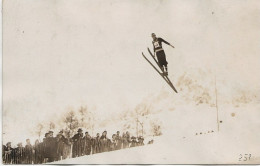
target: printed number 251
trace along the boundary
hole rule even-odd
[[[246,161],[250,160],[251,156],[251,154],[240,154],[239,157],[239,161]]]

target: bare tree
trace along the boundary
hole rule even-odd
[[[36,133],[39,139],[39,141],[42,133],[42,131],[44,127],[42,123],[39,123],[36,128]]]
[[[162,131],[160,122],[156,121],[150,121],[152,132],[154,136],[158,136],[162,135]]]
[[[80,122],[79,126],[86,128],[87,126],[86,118],[88,111],[87,107],[85,107],[81,106],[79,110],[80,118]]]
[[[92,131],[92,135],[93,135],[93,131],[95,126],[95,118],[94,114],[90,111],[89,110],[87,107],[83,107],[81,106],[79,110],[80,118],[80,126],[81,126]]]
[[[55,124],[52,122],[50,122],[49,125],[49,130],[51,130],[55,129]]]
[[[135,109],[135,113],[136,127],[136,134],[138,138],[140,132],[139,128],[139,124],[141,127],[141,131],[142,137],[145,132],[144,129],[145,116],[149,115],[150,113],[150,109],[151,105],[148,106],[148,105],[144,103],[141,103],[137,105]]]
[[[95,116],[96,115],[91,112],[90,113],[90,122],[89,120],[90,124],[90,127],[92,132],[92,136],[94,133],[93,133],[95,126],[95,119],[96,121]]]
[[[65,115],[64,122],[68,131],[68,136],[70,137],[73,133],[74,135],[75,130],[79,127],[79,122],[76,116],[75,117],[75,113],[72,109],[72,111],[70,111]]]

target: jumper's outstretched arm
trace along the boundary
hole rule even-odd
[[[161,41],[168,45],[172,47],[172,48],[176,48],[168,42],[161,38],[163,40]]]

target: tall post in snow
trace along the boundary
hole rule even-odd
[[[142,127],[142,136],[143,138],[144,131],[143,127],[143,123],[140,123]]]
[[[137,124],[136,129],[136,135],[138,138],[138,116],[136,120],[136,126]]]
[[[217,116],[216,114],[217,123],[218,133],[219,131],[219,119],[218,106],[218,97],[217,99],[218,95],[217,97],[217,91],[216,78],[216,72],[215,74],[215,89],[216,101],[215,102],[216,106],[216,110]]]

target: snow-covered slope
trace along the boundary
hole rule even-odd
[[[146,145],[142,147],[138,147],[103,153],[55,162],[55,164],[137,164],[135,163],[144,164],[217,164],[223,163],[235,164],[256,163],[260,163],[260,134],[259,132],[260,124],[257,120],[260,116],[260,105],[253,104],[238,108],[221,106],[220,117],[221,122],[219,133],[217,130],[216,123],[210,121],[214,120],[214,116],[207,112],[202,106],[197,110],[189,110],[188,107],[172,111],[164,111],[156,115],[158,119],[172,119],[170,120],[163,121],[163,135],[158,137],[154,137],[155,142],[151,145]],[[243,161],[245,157],[247,157],[247,161]],[[212,110],[215,116],[214,110]]]
[[[200,137],[186,138],[162,137],[156,139],[154,145],[147,145],[142,147],[138,147],[121,150],[117,151],[98,154],[71,159],[69,159],[53,163],[54,164],[138,164],[192,164],[202,164],[227,163],[231,164],[248,163],[260,163],[260,158],[255,155],[259,154],[259,151],[253,151],[257,149],[255,148],[245,146],[245,140],[240,142],[234,137],[230,137],[227,141],[227,138],[219,133],[215,133],[210,135],[205,135]],[[240,155],[242,153],[249,153],[256,156],[254,156],[251,157],[250,161],[245,162],[243,161],[239,161]]]

